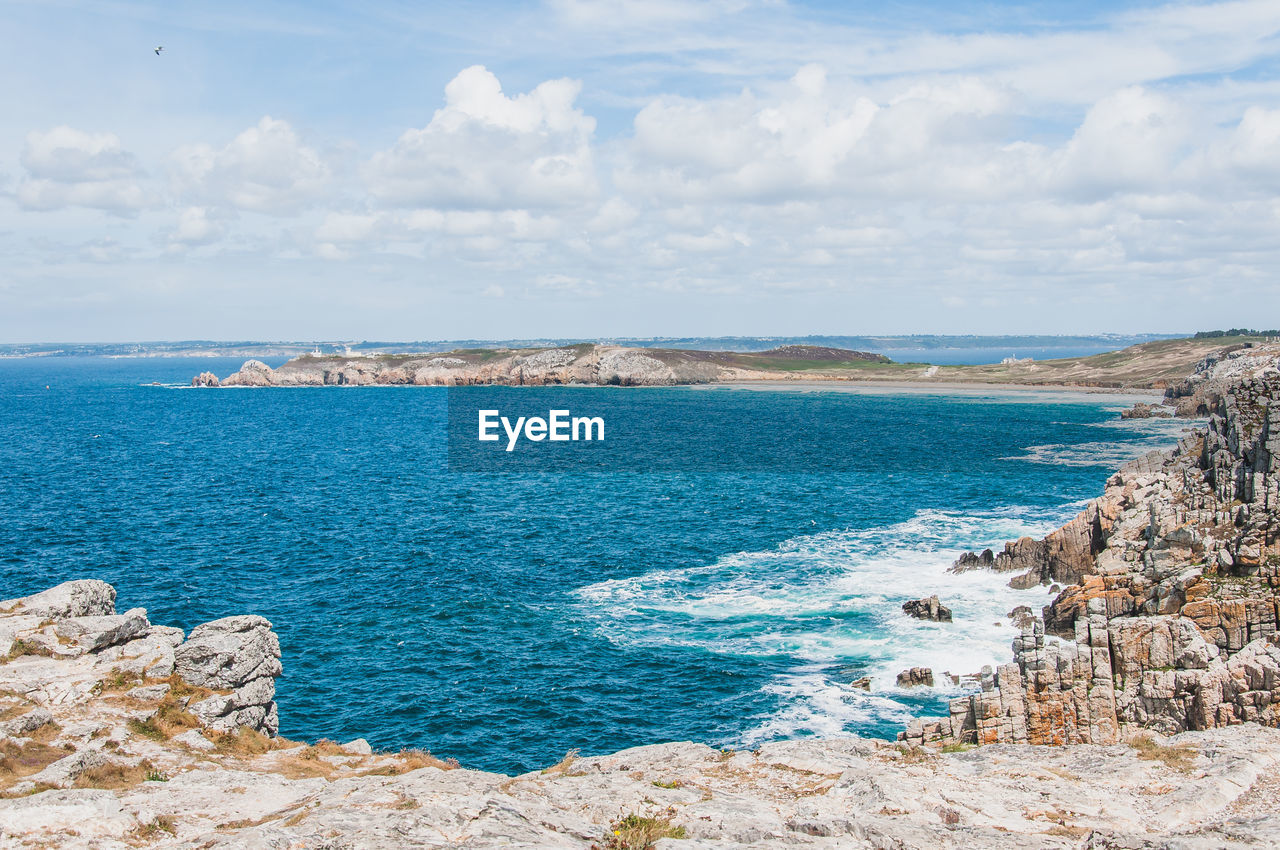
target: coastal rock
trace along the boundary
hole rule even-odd
[[[68,617],[58,622],[54,628],[55,633],[61,638],[71,641],[86,651],[94,651],[125,642],[146,632],[150,627],[145,608],[136,608],[122,614]]]
[[[30,596],[0,602],[0,618],[23,615],[44,619],[58,620],[70,617],[103,616],[115,614],[115,590],[110,584],[97,580],[90,579],[68,581]]]
[[[257,360],[249,360],[244,363],[238,371],[220,382],[220,386],[237,386],[262,387],[275,385],[274,372],[267,364]]]
[[[1124,728],[1146,728],[1169,734],[1251,722],[1280,726],[1280,538],[1274,531],[1280,518],[1280,377],[1246,377],[1228,385],[1218,384],[1206,429],[1183,438],[1172,451],[1151,453],[1127,464],[1108,480],[1104,494],[1064,528],[1039,541],[1024,537],[993,558],[963,557],[954,568],[1028,568],[1021,578],[1062,581],[1065,585],[1039,618],[1021,620],[1022,633],[1013,643],[1014,659],[983,679],[982,692],[951,702],[948,717],[914,721],[900,737],[907,743],[942,742],[1064,744],[1117,742]]]
[[[192,379],[191,385],[194,387],[217,387],[221,386],[221,382],[215,374],[208,371],[206,371],[199,374]]]
[[[898,688],[934,687],[933,669],[926,667],[913,667],[898,674],[896,678],[896,684]]]
[[[343,745],[269,740],[248,730],[231,737],[212,734],[221,728],[189,728],[207,708],[212,723],[268,698],[275,655],[267,621],[245,616],[198,626],[179,648],[189,674],[209,685],[239,683],[235,690],[191,693],[192,685],[154,681],[133,686],[107,658],[140,644],[173,646],[182,633],[154,625],[135,639],[85,655],[0,661],[0,740],[7,758],[0,775],[0,834],[14,846],[99,847],[302,847],[510,846],[576,848],[605,847],[624,819],[642,817],[685,837],[660,839],[653,846],[851,848],[944,846],[1060,848],[1102,835],[1113,846],[1186,847],[1272,846],[1280,842],[1280,792],[1270,778],[1280,769],[1280,731],[1247,721],[1204,731],[1150,736],[1131,746],[931,748],[859,738],[781,740],[738,752],[687,742],[636,747],[608,755],[578,758],[515,776],[464,769],[423,752],[377,753],[361,738]],[[1140,682],[1130,713],[1150,712],[1149,726],[1202,723],[1228,705],[1255,706],[1261,723],[1280,678],[1280,645],[1260,637],[1226,658],[1186,615],[1106,619],[1089,613],[1087,635],[1094,648],[1122,647],[1118,678]],[[1020,639],[1020,662],[1045,695],[1032,722],[1038,736],[1052,735],[1068,711],[1079,711],[1065,666],[1083,664],[1032,625]],[[984,669],[977,680],[978,723],[1016,723],[1011,671]],[[1200,619],[1249,633],[1255,614],[1222,605],[1197,612]],[[931,672],[920,667],[903,675],[928,685]],[[31,705],[56,691],[80,696]],[[236,642],[250,663],[225,657]],[[1181,681],[1188,670],[1204,678],[1194,684]]]
[[[1153,405],[1143,402],[1137,402],[1132,408],[1122,411],[1120,415],[1122,419],[1168,418],[1174,415],[1173,411],[1163,406]]]
[[[904,613],[915,618],[937,622],[952,622],[952,613],[951,609],[941,604],[938,596],[934,595],[929,597],[902,603],[902,609]]]
[[[176,674],[189,685],[223,691],[188,707],[205,725],[223,731],[245,726],[274,736],[278,728],[278,714],[274,701],[274,679],[282,673],[279,642],[268,621],[259,616],[244,615],[224,618],[195,627],[185,642],[178,646],[174,653]]]

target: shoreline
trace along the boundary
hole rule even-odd
[[[807,378],[802,380],[768,379],[731,381],[683,385],[695,389],[716,389],[781,390],[864,391],[871,390],[894,391],[909,390],[923,393],[941,391],[975,395],[994,391],[1066,393],[1148,399],[1163,397],[1164,390],[1152,388],[1116,388],[1067,384],[988,383],[957,381],[930,381],[915,379],[824,379]]]

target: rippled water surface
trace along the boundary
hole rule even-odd
[[[589,754],[660,741],[689,739],[738,747],[780,737],[857,733],[891,736],[909,716],[936,711],[953,690],[896,691],[893,675],[911,665],[964,673],[1009,656],[1011,606],[1046,602],[1044,591],[1014,592],[993,575],[945,573],[958,552],[1048,530],[1071,516],[1122,460],[1174,441],[1180,423],[1120,423],[1116,412],[1133,399],[1052,393],[804,392],[709,389],[584,389],[583,393],[646,392],[684,418],[742,406],[741,428],[759,417],[803,407],[807,428],[858,427],[836,472],[788,471],[785,440],[771,447],[775,461],[738,472],[647,469],[646,457],[610,474],[450,474],[444,454],[445,391],[433,388],[194,390],[178,386],[198,371],[233,372],[238,360],[0,360],[0,597],[22,595],[72,577],[98,577],[117,585],[121,607],[144,605],[154,621],[188,628],[207,619],[251,611],[270,618],[282,638],[286,675],[277,683],[283,734],[296,738],[368,738],[377,748],[423,747],[471,766],[512,771],[547,765],[572,747]],[[901,615],[902,600],[937,592],[956,611],[954,624],[924,624]],[[865,674],[877,683],[870,695],[848,684]]]

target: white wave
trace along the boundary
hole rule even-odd
[[[885,527],[815,534],[788,540],[772,550],[729,554],[712,564],[590,584],[575,591],[579,611],[594,621],[596,629],[618,645],[677,646],[748,657],[781,658],[794,663],[790,672],[768,686],[783,702],[781,710],[746,735],[751,740],[783,734],[834,734],[836,730],[853,731],[873,719],[900,720],[912,714],[895,685],[897,672],[912,666],[931,667],[941,685],[944,670],[961,675],[1010,660],[1014,629],[1006,615],[1014,606],[1028,605],[1037,610],[1050,599],[1043,588],[1019,592],[1008,587],[1009,576],[979,570],[953,575],[947,570],[962,551],[985,548],[1022,535],[1043,535],[1070,516],[1070,510],[1040,511],[1016,508],[975,515],[920,510],[912,519]],[[907,617],[900,608],[904,601],[937,593],[954,612],[953,623],[932,623]],[[873,695],[847,686],[836,668],[854,669],[872,678]]]
[[[1026,447],[1024,455],[1007,457],[1002,459],[1050,465],[1073,466],[1098,466],[1117,468],[1127,462],[1152,451],[1170,448],[1175,441],[1161,438],[1119,443],[1115,442],[1091,442],[1075,444],[1046,444]]]

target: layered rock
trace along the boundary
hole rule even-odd
[[[201,625],[193,629],[188,639],[175,650],[175,671],[187,683],[200,687],[231,692],[213,695],[188,707],[208,728],[225,731],[244,726],[275,735],[279,726],[277,706],[274,701],[274,681],[282,672],[279,641],[268,621],[258,616],[232,616]]]
[[[169,691],[171,677],[192,689],[192,697],[179,706],[212,730],[226,733],[244,727],[273,736],[279,727],[274,697],[274,680],[281,672],[279,641],[265,618],[249,616],[231,617],[197,626],[186,641],[180,629],[151,624],[144,608],[135,608],[120,614],[115,613],[116,589],[98,580],[75,580],[27,597],[0,602],[0,658],[9,659],[0,669],[0,687],[22,693],[39,705],[79,704],[90,700],[107,680],[132,681],[138,685],[129,692],[137,698],[160,699]]]
[[[1027,538],[1007,545],[1001,554],[966,555],[956,563],[956,570],[981,568],[1020,571],[1015,584],[1070,583],[1014,641],[1014,660],[984,678],[981,693],[951,702],[949,717],[918,720],[900,737],[905,741],[1026,742],[1039,744],[1112,743],[1131,725],[1170,733],[1252,722],[1280,726],[1280,595],[1280,377],[1246,378],[1218,388],[1206,430],[1182,439],[1174,450],[1149,454],[1127,465],[1108,480],[1105,492],[1065,527],[1039,541]]]

